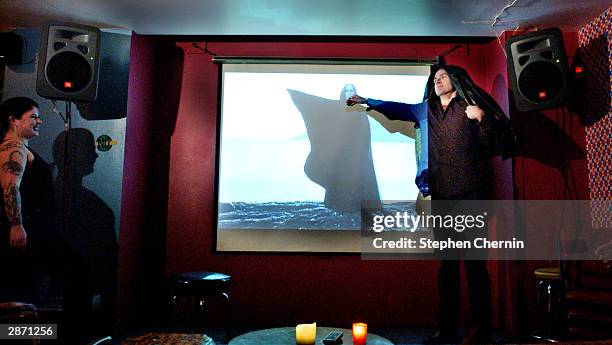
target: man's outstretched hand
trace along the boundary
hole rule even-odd
[[[366,103],[367,99],[358,95],[354,95],[347,99],[346,103],[349,107],[350,106],[357,104],[362,104]]]

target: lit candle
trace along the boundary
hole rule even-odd
[[[367,324],[363,323],[353,323],[352,328],[353,344],[356,345],[364,345],[366,344],[367,332]]]
[[[311,324],[298,324],[296,328],[296,343],[300,345],[310,345],[315,344],[316,334],[316,322]]]

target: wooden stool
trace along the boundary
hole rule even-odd
[[[535,329],[534,330],[533,337],[550,341],[557,341],[561,338],[563,326],[562,328],[561,293],[560,289],[561,285],[560,276],[560,271],[558,267],[538,268],[534,272],[536,280],[537,304]]]

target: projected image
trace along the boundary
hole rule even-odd
[[[415,200],[418,190],[414,184],[416,169],[414,124],[387,120],[380,114],[365,111],[365,106],[346,107],[346,99],[356,93],[369,97],[411,103],[421,102],[429,68],[424,66],[395,67],[391,72],[387,66],[330,66],[302,65],[260,66],[224,65],[222,92],[220,158],[219,156],[218,229],[331,230],[360,230],[362,204],[375,205],[382,200]],[[409,203],[402,204],[402,210],[415,207]]]

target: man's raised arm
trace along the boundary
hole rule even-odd
[[[409,104],[397,102],[385,101],[369,98],[365,98],[358,95],[354,95],[347,100],[347,105],[351,106],[357,104],[365,104],[368,106],[368,110],[373,109],[381,113],[391,120],[396,120],[409,121],[419,123],[427,118],[427,104],[423,102],[418,104]]]

